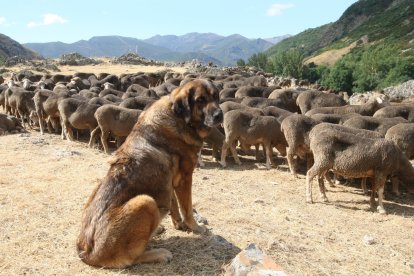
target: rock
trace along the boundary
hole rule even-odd
[[[193,211],[193,215],[195,220],[199,223],[201,223],[205,225],[208,225],[208,223],[207,219],[199,214],[194,208]]]
[[[69,150],[56,150],[55,154],[60,157],[61,157],[76,156],[74,155],[80,156],[81,154],[80,152]]]
[[[375,238],[371,236],[367,235],[366,234],[363,238],[363,241],[365,245],[371,245],[376,243]]]
[[[254,244],[250,244],[246,249],[241,252],[232,260],[230,264],[225,267],[225,275],[230,276],[245,276],[249,275],[254,276],[264,275],[273,276],[278,276],[287,275],[287,274],[280,265],[276,264],[270,257],[263,253],[261,249]]]
[[[102,63],[102,62],[97,60],[85,57],[78,53],[68,53],[70,54],[65,54],[61,55],[58,64],[59,62],[59,65],[81,66],[82,65],[92,65]]]

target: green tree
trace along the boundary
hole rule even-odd
[[[297,49],[291,49],[287,51],[281,52],[271,57],[271,60],[273,72],[277,75],[285,76],[286,77],[303,78],[307,67],[304,64],[304,55]]]
[[[242,67],[246,65],[246,62],[242,59],[238,59],[240,60],[237,60],[236,64],[237,66],[241,66]]]
[[[258,54],[253,54],[248,60],[248,65],[257,67],[260,70],[267,70],[268,66],[268,58],[266,54],[264,53],[256,53]]]

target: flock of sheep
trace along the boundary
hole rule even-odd
[[[317,176],[321,200],[326,201],[324,178],[333,186],[330,172],[346,178],[362,178],[362,188],[367,194],[366,179],[372,179],[371,208],[375,207],[375,194],[378,194],[378,212],[385,213],[383,202],[384,185],[390,179],[393,184],[393,191],[398,194],[398,184],[402,183],[409,191],[414,190],[414,169],[409,160],[414,158],[414,103],[391,103],[385,95],[376,92],[368,101],[359,105],[348,105],[346,95],[330,93],[317,86],[310,88],[308,83],[274,78],[270,80],[262,75],[246,77],[238,75],[181,74],[170,72],[124,74],[119,76],[103,73],[97,75],[88,73],[77,73],[73,75],[37,75],[27,71],[12,75],[7,84],[0,84],[0,103],[7,114],[0,114],[0,135],[7,132],[20,131],[38,124],[42,135],[47,127],[50,133],[61,133],[63,139],[74,140],[74,129],[81,132],[86,130],[90,134],[89,146],[94,147],[99,136],[104,151],[109,153],[108,141],[115,140],[118,146],[123,142],[144,109],[159,98],[168,94],[177,87],[197,78],[208,78],[220,89],[220,105],[225,117],[221,129],[214,128],[204,142],[213,149],[213,155],[224,168],[229,148],[236,163],[241,164],[237,152],[249,150],[253,144],[256,148],[256,158],[260,159],[259,148],[261,144],[266,156],[266,168],[271,169],[273,147],[287,159],[291,173],[297,177],[297,159],[307,159],[306,188],[306,201],[312,202],[312,179]],[[200,157],[200,167],[204,163]]]

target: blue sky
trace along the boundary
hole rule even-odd
[[[266,38],[288,34],[295,35],[309,28],[313,28],[328,23],[336,21],[349,6],[357,0],[288,0],[284,1],[270,0],[211,0],[207,1],[169,0],[118,0],[114,1],[104,0],[97,1],[85,0],[18,0],[10,1],[0,0],[1,5],[0,14],[0,32],[21,43],[60,41],[70,43],[83,39],[88,39],[93,36],[116,35],[145,39],[158,34],[163,35],[181,35],[191,32],[198,32],[203,33],[210,32],[225,36],[237,33],[249,38]]]

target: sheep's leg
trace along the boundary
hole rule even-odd
[[[109,133],[110,135],[109,131],[105,131],[101,129],[101,142],[104,148],[105,153],[109,154],[109,148],[108,143]]]
[[[399,181],[398,177],[394,176],[393,176],[391,180],[392,182],[392,191],[396,196],[400,196],[401,195],[399,191]]]
[[[96,138],[97,134],[100,129],[98,125],[93,131],[92,129],[90,136],[90,140],[88,144],[88,148],[89,147],[91,148],[95,146]]]
[[[46,121],[48,130],[48,132],[51,134],[54,132],[55,128],[53,128],[52,123],[52,119],[49,115]],[[61,122],[60,123],[61,125]],[[62,125],[61,126],[62,128]]]
[[[229,145],[225,140],[223,143],[221,154],[221,159],[220,163],[222,167],[226,167],[226,161],[227,151],[229,147]]]
[[[198,155],[198,163],[200,167],[204,167],[205,166],[205,162],[204,164],[201,154],[201,150],[203,149],[200,149],[200,150],[197,155]]]
[[[262,155],[260,153],[260,144],[256,144],[254,145],[255,149],[255,157],[256,161],[258,161],[262,159]],[[265,147],[262,143],[262,147],[265,152]]]
[[[318,173],[316,166],[314,164],[308,171],[306,175],[306,202],[309,203],[313,203],[312,196],[312,181],[315,176],[319,174]]]
[[[270,141],[269,143],[265,143],[263,149],[265,150],[266,158],[266,168],[269,169],[271,168],[272,158],[272,147]]]
[[[69,123],[66,123],[65,127],[67,138],[69,141],[73,142],[74,140],[73,130]]]
[[[236,163],[236,164],[240,165],[242,164],[238,156],[237,152],[236,147],[232,145],[230,148],[230,150],[234,159]]]
[[[61,130],[61,139],[64,140],[66,136],[65,126],[64,125],[63,120],[64,119],[60,118]]]
[[[37,113],[39,118],[39,122],[40,132],[42,136],[44,133],[44,120],[40,113]]]
[[[380,214],[386,214],[386,211],[383,205],[384,192],[384,188],[386,179],[384,176],[376,176],[375,179],[378,196],[378,205],[377,209]]]
[[[364,194],[367,195],[368,195],[368,191],[366,181],[367,183],[367,178],[362,178],[361,181],[361,187],[363,191]]]
[[[321,201],[325,202],[329,201],[328,200],[326,196],[326,190],[324,182],[324,178],[327,174],[327,171],[318,175],[318,182],[319,186],[320,196]]]
[[[287,156],[288,165],[291,172],[294,176],[295,178],[299,177],[297,176],[296,167],[296,163],[294,157],[294,152],[293,147],[288,147]]]
[[[333,180],[332,179],[328,172],[329,171],[325,172],[324,176],[328,182],[331,188],[332,187],[336,187]]]

